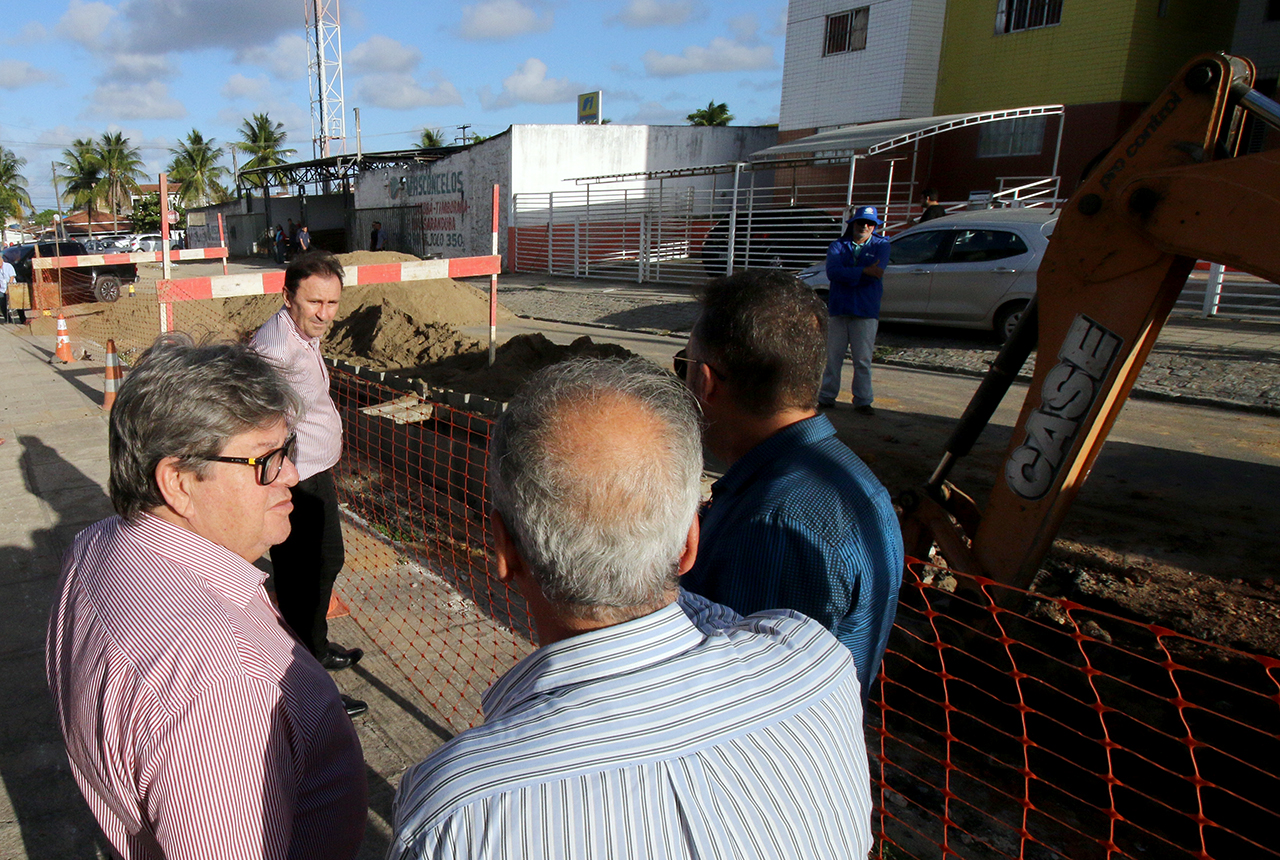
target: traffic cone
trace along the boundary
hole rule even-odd
[[[103,409],[109,411],[114,403],[120,382],[123,378],[123,373],[120,367],[116,347],[113,339],[108,339],[106,349],[106,358]]]
[[[65,318],[60,311],[57,320],[56,347],[55,354],[56,358],[64,363],[72,363],[74,360],[71,350],[69,337]]]

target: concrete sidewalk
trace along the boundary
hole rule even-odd
[[[45,624],[56,590],[62,555],[80,529],[114,513],[108,497],[107,414],[101,410],[104,369],[100,362],[51,363],[53,340],[26,336],[18,326],[0,325],[0,536],[0,602],[5,620],[0,655],[6,668],[0,675],[0,699],[7,711],[0,725],[0,858],[52,860],[109,856],[96,824],[71,775],[45,680],[44,661]],[[366,656],[358,666],[333,676],[342,691],[369,702],[369,713],[355,720],[364,752],[370,791],[370,813],[360,858],[384,858],[389,842],[392,800],[400,775],[451,734],[424,709],[422,698],[350,617],[331,621],[331,635],[346,646],[364,648]]]

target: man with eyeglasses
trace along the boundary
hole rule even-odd
[[[703,511],[696,562],[680,582],[684,588],[746,615],[769,609],[794,609],[825,625],[852,652],[865,704],[894,621],[904,559],[901,531],[887,491],[863,461],[838,438],[830,419],[815,410],[825,353],[827,312],[812,291],[787,273],[771,270],[749,270],[708,283],[702,297],[702,310],[675,368],[700,404],[706,425],[704,444],[726,467]]]
[[[290,423],[303,405],[275,366],[244,344],[194,345],[183,335],[160,338],[125,379],[109,418],[110,497],[118,514],[79,533],[67,553],[47,636],[46,671],[74,777],[117,857],[354,858],[360,846],[367,810],[366,776],[359,740],[333,680],[283,623],[263,588],[265,576],[253,563],[290,532],[291,489],[298,481]]]
[[[338,312],[344,272],[338,257],[326,251],[312,251],[296,256],[285,271],[283,307],[254,334],[250,344],[284,370],[290,382],[303,399],[306,408],[296,424],[299,480],[293,491],[292,529],[287,539],[271,550],[272,582],[281,614],[322,665],[334,672],[358,663],[364,653],[359,648],[347,649],[328,641],[327,613],[334,584],[344,562],[344,549],[336,488],[332,472],[342,452],[342,422],[330,393],[329,373],[321,352],[321,342]],[[365,712],[368,706],[360,700],[344,697],[352,717]]]

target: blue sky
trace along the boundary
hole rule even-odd
[[[738,0],[733,4],[704,0],[471,0],[455,4],[404,0],[319,0],[340,11],[348,149],[355,152],[354,107],[360,107],[363,147],[368,152],[412,147],[424,125],[439,129],[450,143],[464,122],[477,134],[492,135],[515,123],[573,123],[578,93],[603,90],[604,115],[616,123],[684,124],[686,115],[713,100],[728,103],[737,124],[777,123],[785,30],[786,0]],[[120,130],[140,149],[149,175],[160,172],[170,159],[169,149],[194,128],[223,145],[236,139],[241,120],[263,110],[284,125],[299,160],[312,154],[303,0],[56,0],[7,6],[0,49],[0,143],[28,161],[23,169],[36,209],[54,208],[50,165],[74,139]]]

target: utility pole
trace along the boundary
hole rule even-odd
[[[461,132],[461,138],[455,138],[455,140],[461,140],[459,141],[464,144],[468,141],[467,131],[471,126],[470,124],[464,124],[457,127]]]

